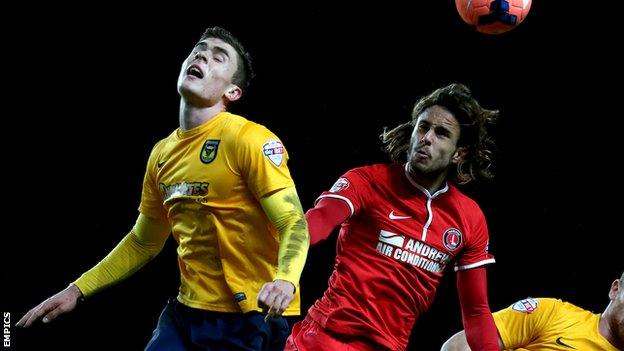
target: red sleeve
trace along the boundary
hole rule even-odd
[[[368,201],[367,200],[370,196],[370,181],[365,171],[361,169],[355,169],[347,172],[336,181],[329,191],[325,191],[318,197],[317,201],[324,198],[331,198],[338,199],[345,202],[349,207],[351,216],[358,213]]]
[[[455,265],[455,271],[466,270],[496,262],[494,258],[488,251],[489,241],[489,234],[486,221],[482,211],[475,203],[473,206],[465,207],[465,211],[471,220],[470,228],[466,235],[466,244],[459,256]]]
[[[488,350],[499,351],[498,337],[498,333],[489,307],[487,295],[487,280],[485,267],[478,267],[478,268],[463,270],[457,272],[457,287],[462,313],[462,318],[466,336],[469,345],[472,350]]]
[[[305,215],[308,223],[308,227],[310,235],[310,244],[314,245],[328,237],[334,228],[345,221],[351,214],[351,210],[347,203],[339,199],[326,197],[328,198],[321,198],[317,203],[315,207],[307,211]]]

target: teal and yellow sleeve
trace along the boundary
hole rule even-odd
[[[159,253],[162,249],[169,234],[170,230],[169,226],[166,222],[149,218],[142,214],[140,214],[134,227],[108,255],[96,265],[77,279],[74,283],[86,298],[100,291],[125,279],[134,273]]]
[[[294,186],[279,190],[259,199],[262,207],[270,220],[276,228],[279,234],[280,241],[278,257],[278,269],[275,279],[279,279],[289,281],[296,287],[298,286],[300,277],[306,260],[310,240],[306,221],[298,195]]]

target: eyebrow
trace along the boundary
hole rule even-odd
[[[220,46],[213,46],[211,50],[216,52],[221,53],[225,55],[229,58],[230,56],[228,52],[224,47]],[[208,44],[204,41],[199,41],[195,46],[195,48],[199,48],[201,50],[205,50],[208,48]]]
[[[447,133],[452,133],[451,129],[446,126],[442,125],[443,124],[438,125],[434,125],[428,121],[424,120],[420,120],[417,125],[419,126],[423,125],[429,127],[433,126],[435,131],[437,132],[441,130]]]

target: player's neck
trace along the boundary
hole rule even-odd
[[[620,350],[624,349],[624,341],[618,339],[616,332],[612,328],[608,321],[609,319],[609,305],[606,310],[601,314],[599,324],[599,332],[609,343],[615,347]]]
[[[408,164],[408,173],[412,180],[422,187],[426,189],[429,193],[429,194],[433,194],[444,187],[446,183],[446,172],[433,176],[429,176],[415,170]]]
[[[439,190],[443,188],[444,180],[429,180],[425,178],[420,177],[422,178],[413,177],[414,180],[420,185],[424,188],[432,195],[436,193]]]
[[[226,110],[226,106],[222,102],[208,107],[200,106],[195,106],[188,103],[183,99],[181,98],[179,114],[179,126],[181,131],[186,131],[197,127],[205,123],[213,118],[218,114]]]

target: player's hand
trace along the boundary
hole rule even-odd
[[[16,324],[16,326],[23,327],[30,327],[35,322],[40,319],[42,319],[43,323],[48,323],[60,315],[74,310],[78,302],[83,296],[81,292],[76,285],[70,284],[67,288],[47,299],[26,313]]]
[[[262,308],[267,314],[265,321],[282,314],[293,299],[294,297],[295,287],[291,282],[283,280],[277,279],[275,281],[264,284],[258,295],[258,306]]]

